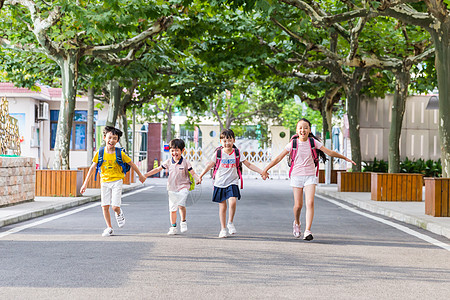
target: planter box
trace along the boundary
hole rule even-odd
[[[371,188],[371,173],[367,172],[337,172],[337,183],[339,192],[370,192]]]
[[[432,216],[437,217],[450,217],[450,195],[449,191],[450,183],[450,178],[424,178],[425,184],[425,213]]]
[[[80,191],[83,181],[83,171],[79,170],[36,170],[36,183],[35,188],[36,192],[36,196],[55,196],[64,197],[77,196],[81,196]]]
[[[394,173],[372,173],[371,182],[371,199],[378,201],[422,201],[423,181],[423,174]]]
[[[130,169],[130,170],[125,176],[123,180],[123,184],[127,184],[128,185],[132,183],[136,182],[135,175],[135,173],[133,169]]]
[[[332,184],[336,184],[337,182],[337,174],[340,172],[345,172],[345,170],[332,170],[331,173],[331,179],[330,183]],[[325,183],[325,170],[319,170],[319,183]]]
[[[101,179],[99,173],[97,176],[97,181],[95,181],[95,169],[93,174],[87,184],[87,188],[100,188],[101,186]],[[82,177],[84,182],[88,173],[90,167],[78,167],[78,170],[80,170],[83,172],[83,176]]]

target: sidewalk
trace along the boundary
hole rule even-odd
[[[450,239],[450,217],[434,217],[425,215],[425,202],[388,202],[374,201],[370,199],[370,193],[359,193],[337,192],[337,185],[323,185],[319,184],[317,188],[317,196],[327,196],[347,202],[362,209],[388,217],[399,221],[417,226],[434,233]],[[0,208],[0,227],[16,223],[81,205],[100,200],[100,189],[88,189],[83,197],[36,197],[34,202],[29,202],[7,207]],[[124,185],[123,191],[125,192],[137,189],[144,186],[139,182],[128,185]]]
[[[371,193],[369,192],[362,193],[346,192],[338,192],[336,184],[326,185],[319,184],[316,191],[317,195],[328,196],[347,202],[362,209],[391,218],[402,222],[420,227],[426,230],[450,239],[450,217],[433,217],[425,214],[425,202],[401,202],[377,201],[371,200]]]
[[[83,197],[35,197],[35,201],[31,202],[27,202],[15,205],[0,208],[0,227],[28,220],[34,218],[53,213],[92,202],[100,200],[100,189],[87,189]],[[123,185],[123,192],[134,190],[143,186],[140,182],[129,185]]]

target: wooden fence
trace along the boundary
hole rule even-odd
[[[331,170],[331,174],[330,183],[332,184],[336,184],[337,182],[337,173],[340,172],[345,172],[345,170]],[[319,183],[325,183],[325,170],[319,170]]]
[[[371,188],[371,173],[365,172],[337,172],[337,183],[339,192],[370,192]]]
[[[397,173],[372,173],[371,182],[371,199],[378,201],[422,201],[423,175],[421,174]]]
[[[450,217],[450,194],[449,190],[450,184],[450,178],[424,178],[425,184],[425,213],[432,216],[437,217]]]
[[[36,174],[35,193],[36,196],[55,196],[64,197],[77,196],[81,196],[80,191],[83,181],[83,172],[79,170],[36,170]]]

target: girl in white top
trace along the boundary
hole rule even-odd
[[[294,211],[293,234],[297,239],[301,236],[300,223],[300,216],[303,203],[303,192],[305,192],[306,208],[306,226],[303,239],[309,241],[313,239],[311,229],[314,213],[314,199],[316,184],[317,184],[316,169],[309,140],[309,137],[313,137],[317,153],[324,161],[326,160],[325,153],[329,156],[341,158],[355,165],[355,162],[340,154],[325,147],[311,132],[311,124],[307,119],[303,118],[297,123],[296,132],[298,136],[297,141],[297,152],[293,161],[290,185],[293,187],[294,201],[293,213]],[[264,168],[263,175],[268,176],[268,170],[280,162],[291,151],[293,142],[291,140],[282,152]]]
[[[239,187],[239,176],[236,161],[236,152],[234,147],[235,137],[234,132],[230,129],[226,129],[221,132],[220,141],[223,147],[224,148],[218,148],[214,153],[210,161],[200,175],[200,181],[205,174],[216,165],[217,151],[221,149],[220,163],[215,176],[213,198],[213,202],[219,203],[219,215],[221,226],[222,227],[218,237],[223,238],[227,236],[226,228],[228,228],[229,234],[231,235],[236,233],[236,229],[233,223],[236,207],[237,199],[241,198]],[[240,151],[240,161],[251,170],[256,172],[262,175],[262,170],[251,163],[243,157]],[[227,226],[226,225],[227,199],[230,207]],[[263,180],[267,177],[263,176]]]

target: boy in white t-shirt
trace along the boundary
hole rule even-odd
[[[237,199],[240,199],[241,197],[238,185],[242,175],[236,162],[238,155],[240,161],[251,170],[256,172],[262,175],[262,170],[246,160],[241,154],[237,155],[237,148],[234,146],[235,138],[234,132],[230,129],[226,129],[221,132],[220,141],[223,147],[220,147],[216,150],[211,158],[211,160],[200,175],[200,181],[205,174],[212,168],[215,166],[214,187],[213,197],[212,201],[219,203],[219,215],[221,226],[222,227],[218,237],[223,238],[227,236],[227,227],[230,235],[237,233],[233,223],[236,207]],[[227,200],[228,200],[230,208],[228,219],[228,224],[226,224]],[[219,150],[221,155],[219,159],[217,159]],[[216,160],[220,160],[218,164],[216,167]],[[266,176],[261,176],[265,179],[266,179]]]
[[[186,212],[186,201],[191,183],[190,182],[189,173],[193,176],[197,184],[201,181],[189,162],[182,155],[183,150],[184,152],[185,145],[184,141],[180,139],[174,139],[169,142],[169,150],[172,157],[164,162],[158,167],[146,173],[144,176],[149,177],[163,170],[169,170],[169,175],[167,185],[171,226],[167,235],[173,235],[177,234],[177,210],[179,210],[181,220],[180,225],[180,232],[183,233],[187,231]]]

